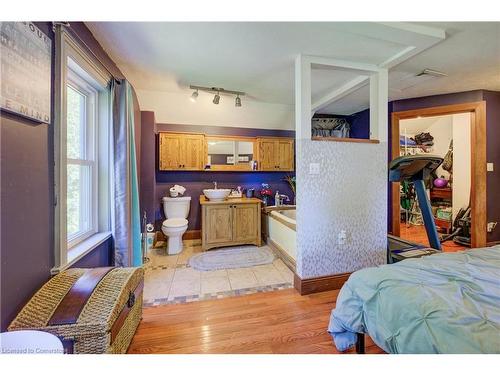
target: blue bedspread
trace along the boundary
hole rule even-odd
[[[470,250],[456,253],[443,253],[416,259],[410,259],[394,264],[360,270],[352,274],[339,293],[336,308],[332,311],[328,331],[332,334],[337,350],[344,351],[356,343],[356,332],[369,334],[375,343],[385,351],[391,353],[500,353],[500,246],[487,248]]]

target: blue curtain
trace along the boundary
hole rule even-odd
[[[113,179],[112,226],[115,251],[115,265],[125,267],[142,265],[142,257],[139,199],[134,127],[134,116],[132,88],[128,81],[123,80],[119,83],[112,81],[111,86],[111,101],[113,129],[112,145],[113,165]]]

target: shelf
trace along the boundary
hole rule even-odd
[[[448,199],[452,199],[452,189],[450,188],[432,188],[430,192],[430,197],[431,199],[435,198]]]
[[[320,141],[337,142],[358,143],[379,144],[380,142],[379,140],[373,139],[367,139],[349,138],[329,137],[313,136],[311,139],[314,141]]]

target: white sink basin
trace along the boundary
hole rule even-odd
[[[229,189],[204,189],[203,192],[206,197],[211,201],[224,201],[230,193],[232,191]]]

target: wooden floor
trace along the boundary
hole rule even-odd
[[[400,230],[400,237],[407,240],[429,246],[429,243],[425,229],[424,225],[412,225],[408,226],[404,223],[401,223]],[[442,248],[444,252],[454,252],[464,250],[468,248],[456,244],[451,240],[442,243]]]
[[[327,329],[330,313],[335,304],[338,291],[330,291],[301,297],[294,289],[262,293],[214,300],[145,308],[143,317],[129,349],[129,353],[300,353],[333,354],[337,353]],[[382,353],[381,349],[374,345],[371,339],[366,337],[366,353]],[[353,349],[347,353],[355,353]]]

